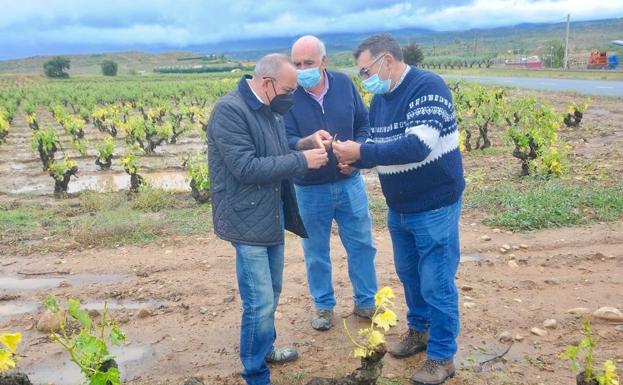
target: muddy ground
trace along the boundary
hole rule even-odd
[[[465,213],[461,227],[463,262],[457,280],[461,293],[462,329],[458,362],[466,367],[450,384],[473,383],[475,377],[493,384],[569,384],[572,376],[557,355],[569,344],[579,340],[579,318],[567,312],[571,308],[583,307],[594,310],[602,306],[623,307],[623,223],[603,224],[580,228],[542,231],[526,235],[497,233],[476,223],[479,216]],[[2,259],[2,274],[68,271],[72,274],[122,275],[117,281],[85,284],[75,283],[69,287],[32,290],[3,290],[4,294],[17,295],[17,305],[39,304],[49,290],[60,297],[78,297],[84,302],[103,302],[126,304],[133,308],[113,311],[130,338],[129,357],[120,356],[132,384],[172,384],[184,376],[197,375],[205,377],[209,384],[240,383],[237,373],[240,369],[237,353],[240,304],[236,286],[233,251],[230,245],[208,234],[191,239],[165,240],[161,243],[140,247],[128,246],[110,250],[91,250],[22,257],[6,255]],[[296,363],[273,369],[276,384],[290,384],[292,376],[337,375],[357,366],[357,359],[349,358],[352,348],[340,325],[325,333],[312,330],[309,325],[311,310],[301,249],[296,238],[288,237],[284,289],[277,316],[280,345],[292,344],[299,348],[302,358]],[[39,311],[0,318],[0,326],[26,333],[21,368],[41,380],[41,373],[49,373],[51,380],[55,369],[66,357],[59,347],[47,341],[45,334],[33,330]],[[334,280],[338,300],[337,317],[345,317],[352,328],[364,326],[364,322],[349,316],[352,309],[351,289],[345,270],[345,253],[335,238],[333,242]],[[404,320],[405,308],[400,286],[392,267],[391,244],[386,231],[375,231],[378,253],[377,261],[379,282],[397,290],[397,312]],[[623,359],[623,333],[612,324],[597,322],[593,325],[600,336],[598,356]],[[420,355],[406,360],[386,359],[385,375],[402,383],[424,357]],[[517,338],[504,360],[484,367],[481,374],[477,364],[503,352],[507,345],[497,340],[505,330]],[[552,318],[557,319],[558,326],[543,337],[532,335],[529,330]],[[403,321],[387,335],[390,341],[398,337],[405,327]],[[497,250],[504,244],[520,247],[504,255]],[[153,313],[147,318],[138,318],[139,308],[148,308]],[[62,280],[71,282],[72,275],[60,275]],[[490,234],[491,241],[482,241],[482,234]]]
[[[34,327],[42,312],[40,305],[48,291],[63,297],[77,297],[91,309],[100,309],[106,300],[128,336],[129,344],[117,351],[126,383],[136,385],[179,384],[187,376],[201,376],[208,385],[242,384],[237,350],[241,309],[236,283],[233,248],[210,233],[188,236],[164,237],[148,244],[89,248],[70,243],[54,252],[24,252],[19,243],[5,241],[0,256],[0,327],[24,333],[19,367],[39,383],[75,384],[81,381],[62,350]],[[462,262],[457,279],[461,297],[462,328],[456,362],[462,370],[447,384],[573,384],[573,375],[559,356],[567,345],[578,342],[581,317],[568,311],[580,307],[592,311],[605,305],[623,309],[623,220],[569,228],[514,233],[484,225],[487,211],[465,208],[461,223]],[[328,332],[313,331],[309,324],[312,308],[307,289],[302,250],[296,237],[287,236],[284,288],[277,315],[278,345],[295,345],[301,354],[300,361],[272,369],[275,385],[303,384],[314,376],[344,375],[359,365],[341,325],[342,316],[353,330],[366,324],[352,316],[352,291],[346,272],[346,256],[335,234],[332,243],[338,324]],[[620,178],[623,167],[623,111],[621,99],[594,99],[582,130],[566,130],[565,136],[571,144],[576,177]],[[377,265],[379,284],[392,286],[397,294],[396,309],[401,321],[387,336],[391,344],[405,329],[405,304],[393,266],[390,238],[382,223],[377,223],[373,233],[378,248]],[[0,147],[0,182],[4,183],[16,175],[26,175],[16,186],[47,186],[34,152],[24,144],[21,151],[8,155],[6,146]],[[518,166],[507,154],[467,155],[464,160],[468,176],[483,172],[479,183],[503,183],[517,176]],[[596,320],[592,323],[598,338],[597,360],[612,358],[623,368],[623,326]],[[383,384],[409,384],[408,377],[425,358],[422,354],[403,360],[386,357]],[[50,202],[48,187],[42,187],[27,194],[2,194],[2,202]],[[381,198],[378,183],[373,173],[365,173],[372,200]],[[543,328],[545,319],[556,319],[556,326],[541,337],[531,333],[533,327]],[[182,157],[178,155],[149,163],[156,173],[159,164],[176,165]],[[504,331],[512,337],[512,347],[502,358],[480,365],[505,351],[511,343],[498,341]],[[577,96],[550,96],[554,102],[563,105]],[[188,146],[198,146],[196,139],[189,138]],[[507,252],[499,249],[504,245],[511,246]],[[24,138],[29,128],[22,127]]]

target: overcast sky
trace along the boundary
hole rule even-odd
[[[603,1],[569,0],[553,1],[519,0],[513,1],[491,0],[459,1],[339,0],[174,0],[0,0],[0,59],[12,58],[38,54],[48,54],[57,49],[70,46],[72,51],[93,52],[100,50],[124,50],[152,46],[182,49],[186,46],[253,38],[291,36],[307,33],[358,32],[392,30],[408,27],[426,28],[443,31],[504,26],[527,22],[562,22],[568,12],[572,14],[572,21],[623,17],[623,1]]]

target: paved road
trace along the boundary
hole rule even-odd
[[[495,84],[500,86],[533,89],[551,91],[576,92],[580,94],[606,96],[614,96],[623,97],[623,74],[621,81],[591,80],[556,79],[546,78],[538,78],[479,76],[456,75],[444,74],[443,77],[450,80],[459,79],[463,79],[467,81],[475,81],[481,83]]]

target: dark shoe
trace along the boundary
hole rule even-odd
[[[455,373],[455,367],[452,359],[446,360],[435,360],[427,359],[419,370],[413,375],[411,379],[415,385],[438,385],[443,383],[448,379],[454,377]]]
[[[266,362],[270,364],[282,364],[294,361],[298,359],[298,352],[293,348],[275,348],[266,358]]]
[[[312,319],[311,324],[312,328],[316,330],[323,331],[329,330],[333,325],[333,310],[317,310],[314,318]]]
[[[400,341],[397,343],[389,350],[390,354],[396,358],[403,358],[411,356],[419,352],[426,350],[426,346],[428,341],[428,333],[424,332],[419,332],[410,328],[409,330],[402,335]]]
[[[370,319],[374,316],[375,310],[374,308],[370,309],[363,308],[356,305],[355,306],[353,312],[355,315],[361,317],[361,318]]]

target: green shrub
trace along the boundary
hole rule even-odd
[[[139,188],[138,192],[131,203],[132,208],[137,210],[144,211],[158,212],[158,211],[175,206],[175,197],[173,193],[147,185],[143,185]]]

